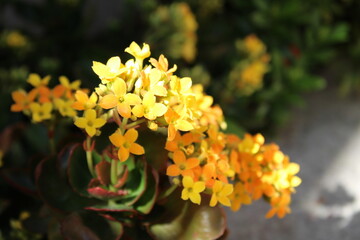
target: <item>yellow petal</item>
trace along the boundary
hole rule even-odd
[[[221,191],[223,184],[223,183],[219,181],[215,181],[215,184],[213,186],[213,192],[216,193]]]
[[[217,199],[216,195],[214,194],[213,193],[210,201],[210,204],[208,204],[212,207],[214,207],[217,203],[218,200]]]
[[[94,136],[96,133],[96,129],[93,127],[87,126],[86,125],[85,130],[90,137]]]
[[[30,106],[31,111],[34,113],[34,112],[38,112],[40,109],[40,105],[37,103],[31,103]]]
[[[150,92],[148,92],[144,95],[143,100],[143,105],[147,107],[151,107],[155,104],[156,100],[155,95]]]
[[[77,118],[74,123],[77,127],[81,128],[85,128],[87,125],[87,120],[84,118]]]
[[[81,84],[81,80],[77,80],[73,81],[70,85],[70,88],[74,90],[78,89],[79,88]]]
[[[203,192],[205,189],[205,183],[201,181],[199,181],[195,183],[193,187],[193,189],[194,191],[200,193],[198,192]]]
[[[121,63],[121,59],[117,56],[116,57],[112,57],[108,60],[106,65],[112,70],[115,71],[113,70],[118,70],[120,67]]]
[[[99,104],[102,108],[106,109],[110,109],[115,107],[118,103],[118,98],[116,96],[112,94],[109,94],[105,96],[101,99]]]
[[[175,127],[180,130],[183,131],[189,131],[193,129],[194,129],[193,125],[189,122],[185,120],[179,120],[177,121],[176,122]]]
[[[129,151],[133,154],[138,155],[143,155],[145,152],[144,148],[140,145],[136,143],[133,143],[130,147]]]
[[[185,187],[182,191],[181,198],[184,200],[188,200],[189,198],[189,193],[187,189]]]
[[[233,191],[233,185],[231,184],[225,184],[225,185],[221,191],[220,194],[222,196],[226,196],[230,195]]]
[[[122,145],[125,141],[125,139],[120,133],[116,132],[114,133],[110,136],[109,137],[110,140],[113,145],[118,147]]]
[[[88,100],[88,95],[82,91],[78,90],[77,90],[75,94],[75,98],[78,102],[83,103],[87,102]]]
[[[62,85],[68,88],[69,87],[70,87],[69,79],[65,76],[61,76],[60,75],[59,80],[61,84]]]
[[[182,181],[182,183],[185,188],[189,188],[193,186],[193,179],[191,177],[187,176],[185,176]]]
[[[121,78],[117,78],[113,83],[112,88],[112,90],[117,97],[121,97],[125,95],[127,91],[127,87],[125,81],[122,79]]]
[[[152,114],[153,114],[158,117],[160,117],[164,115],[167,111],[167,107],[163,104],[159,103],[155,103],[152,109],[151,108]]]
[[[32,86],[36,87],[40,85],[41,81],[41,79],[39,75],[37,74],[32,73],[32,74],[29,75],[27,82],[31,84]]]
[[[105,126],[106,120],[101,118],[98,118],[93,121],[93,125],[95,128],[99,128],[103,126],[104,124]]]
[[[182,78],[180,79],[181,91],[182,92],[188,91],[191,87],[192,86],[192,82],[191,78],[187,77]]]
[[[229,206],[230,208],[231,204],[231,203],[228,197],[220,196],[218,199],[218,201],[222,204],[226,206]]]
[[[198,204],[200,205],[201,199],[201,197],[199,193],[197,193],[191,192],[189,195],[190,199],[193,203]]]
[[[132,112],[137,118],[140,118],[144,116],[144,106],[142,105],[137,105],[133,107]]]
[[[84,115],[85,119],[94,121],[96,118],[96,111],[92,109],[89,109],[85,111]]]
[[[162,86],[156,85],[158,86],[153,86],[151,89],[151,91],[155,94],[153,95],[160,96],[167,96],[167,91],[165,87],[163,86]]]
[[[130,93],[129,93],[124,96],[124,100],[127,104],[132,105],[136,105],[141,104],[141,99],[138,95]]]

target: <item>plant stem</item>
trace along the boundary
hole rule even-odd
[[[146,121],[144,120],[146,119],[142,119],[128,124],[125,126],[125,129],[128,129],[138,125]]]
[[[111,177],[110,175],[112,185],[114,185],[118,182],[117,181],[118,175],[117,177],[118,171],[117,172],[118,165],[118,161],[113,159],[111,161]]]
[[[88,150],[91,149],[91,138],[88,136],[87,135],[86,142],[86,155],[88,167],[90,172],[93,177],[95,177],[93,162],[92,155],[92,151]]]

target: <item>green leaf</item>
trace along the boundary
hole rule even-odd
[[[151,171],[149,167],[147,170],[147,176],[148,176],[146,184],[146,189],[144,193],[140,199],[135,203],[135,209],[140,212],[144,214],[148,214],[150,212],[154,205],[158,194],[158,189],[159,179],[158,174],[154,169],[152,170]]]
[[[59,169],[59,161],[57,157],[52,156],[41,161],[36,169],[36,182],[40,196],[50,207],[64,211],[71,211],[78,210],[90,205],[97,203],[95,200],[83,197],[73,191],[71,187],[68,183],[67,175],[63,175]]]

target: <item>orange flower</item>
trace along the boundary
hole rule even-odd
[[[138,136],[138,132],[133,128],[131,128],[123,135],[118,131],[112,134],[109,138],[112,144],[119,148],[118,152],[118,156],[119,160],[123,162],[127,160],[129,158],[129,154],[131,153],[137,155],[141,155],[145,153],[145,151],[143,147],[135,142],[137,140]]]
[[[80,90],[78,90],[77,92],[76,90],[75,97],[76,101],[72,104],[72,107],[77,110],[82,110],[95,108],[97,100],[98,99],[96,93],[94,92],[91,94],[90,99],[86,93]]]
[[[235,185],[234,191],[233,192],[230,196],[231,204],[231,208],[234,212],[235,211],[239,210],[242,204],[249,204],[252,202],[251,198],[247,192],[244,186],[241,182],[237,182]]]
[[[22,90],[12,92],[12,97],[15,102],[11,107],[11,111],[16,112],[21,112],[21,111],[29,109],[29,105],[33,102],[37,94],[37,90],[35,88],[28,93]]]
[[[187,175],[193,175],[192,168],[193,168],[199,165],[199,159],[195,158],[191,158],[187,159],[186,158],[185,154],[181,151],[176,151],[174,152],[173,161],[176,163],[171,165],[167,168],[167,175],[172,176],[176,176],[180,175],[180,174],[184,176]]]

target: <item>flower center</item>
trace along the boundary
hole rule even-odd
[[[94,126],[93,125],[93,121],[89,120],[88,119],[87,125],[90,127]]]

